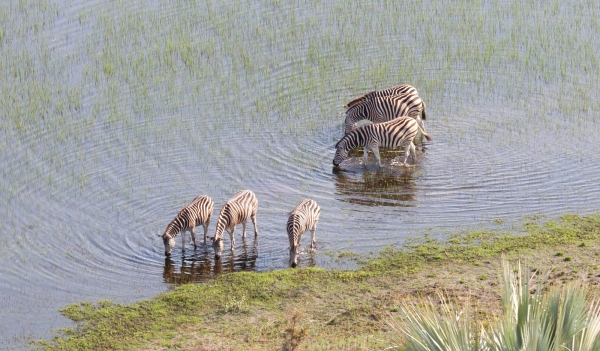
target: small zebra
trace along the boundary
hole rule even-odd
[[[253,221],[255,237],[258,235],[256,220],[256,214],[258,206],[258,201],[255,194],[249,190],[241,190],[234,194],[234,196],[224,204],[220,211],[215,234],[212,238],[213,242],[213,246],[215,253],[215,259],[220,259],[223,247],[223,231],[225,230],[229,233],[231,241],[231,249],[233,252],[235,243],[234,234],[235,226],[239,224],[243,224],[243,233],[242,238],[245,239],[246,235],[246,223],[249,217]]]
[[[402,116],[407,116],[416,119],[424,131],[424,125],[423,120],[426,120],[426,105],[418,95],[409,93],[400,95],[379,97],[372,98],[355,105],[346,111],[345,126],[345,135],[356,128],[356,123],[362,120],[369,120],[374,123],[380,123],[392,120]]]
[[[354,99],[349,102],[344,106],[346,109],[350,109],[356,105],[361,103],[366,100],[369,100],[376,97],[382,97],[395,95],[410,94],[418,95],[417,89],[409,85],[404,84],[378,91],[372,91],[360,97]]]
[[[290,244],[290,257],[289,261],[292,267],[295,268],[298,262],[298,257],[302,234],[308,230],[310,230],[312,235],[311,248],[311,253],[315,248],[315,232],[320,214],[320,207],[314,200],[306,199],[300,202],[292,212],[290,213],[287,224],[287,231]]]
[[[407,165],[408,154],[412,152],[413,160],[416,159],[415,147],[412,142],[419,131],[428,141],[433,139],[423,131],[415,119],[405,116],[387,122],[367,125],[358,128],[345,135],[336,145],[336,152],[333,161],[333,166],[338,167],[348,156],[348,152],[353,149],[360,146],[364,146],[364,153],[363,164],[366,166],[368,151],[372,151],[377,160],[379,167],[381,167],[381,162],[379,152],[379,147],[386,148],[395,148],[401,145],[405,146],[405,155],[402,165]]]
[[[204,242],[206,243],[208,228],[214,207],[214,204],[211,198],[205,195],[201,195],[196,197],[193,201],[181,210],[166,228],[165,232],[161,236],[163,240],[165,248],[165,256],[170,256],[175,244],[175,236],[180,232],[182,232],[182,250],[184,250],[185,244],[185,232],[190,231],[195,250],[197,248],[195,236],[195,227],[201,225],[204,227]]]

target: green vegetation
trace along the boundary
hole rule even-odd
[[[471,319],[475,316],[468,302],[460,309],[450,307],[445,296],[440,295],[441,305],[440,309],[430,300],[421,300],[419,306],[409,302],[403,305],[401,317],[387,322],[398,334],[400,346],[392,348],[398,350],[425,351],[450,351],[454,350],[477,351],[539,350],[552,351],[564,350],[579,351],[594,351],[600,349],[600,306],[597,301],[588,302],[590,290],[579,283],[570,283],[566,287],[545,289],[543,280],[533,284],[530,276],[519,267],[516,275],[507,262],[503,260],[502,318],[486,328]]]
[[[545,283],[549,286],[560,285],[573,280],[593,286],[599,282],[595,275],[599,263],[600,215],[581,216],[567,215],[556,221],[541,223],[525,223],[526,233],[474,232],[455,236],[445,243],[429,239],[398,249],[387,249],[374,259],[363,259],[361,269],[353,271],[328,270],[312,268],[291,269],[258,273],[229,273],[205,284],[180,286],[153,299],[129,305],[112,304],[106,301],[96,304],[84,303],[67,306],[61,313],[80,324],[75,330],[64,330],[63,335],[43,344],[50,350],[157,350],[161,349],[180,350],[252,350],[293,349],[316,350],[339,349],[382,349],[395,344],[397,335],[383,322],[391,316],[401,316],[405,301],[418,303],[420,297],[435,297],[440,289],[450,294],[458,301],[468,296],[482,314],[479,321],[487,325],[500,316],[502,305],[496,297],[500,292],[498,268],[503,254],[511,260],[518,259],[542,272],[550,272]],[[557,248],[576,258],[568,262],[555,255]]]

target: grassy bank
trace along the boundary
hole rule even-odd
[[[105,301],[95,305],[88,303],[67,306],[61,313],[80,324],[75,330],[64,330],[61,336],[43,344],[50,350],[290,350],[296,349],[311,350],[381,350],[395,343],[395,337],[383,321],[398,313],[401,302],[423,296],[437,297],[436,292],[443,290],[456,301],[464,301],[468,296],[478,314],[479,321],[485,324],[500,313],[499,284],[500,259],[503,254],[510,260],[520,259],[524,266],[548,274],[549,285],[555,285],[574,280],[591,285],[598,284],[600,274],[600,215],[583,216],[567,215],[556,221],[523,223],[526,233],[521,235],[496,232],[472,232],[454,236],[445,242],[428,239],[412,243],[401,249],[386,249],[375,258],[361,261],[362,268],[355,271],[341,271],[307,268],[255,273],[237,273],[224,275],[209,283],[196,285],[184,285],[150,300],[128,305],[118,305]]]

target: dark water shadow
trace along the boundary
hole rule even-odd
[[[240,239],[234,251],[225,250],[220,260],[214,261],[214,251],[210,245],[199,245],[198,250],[191,250],[192,254],[190,255],[190,250],[186,250],[189,256],[182,256],[180,266],[169,257],[165,258],[165,262],[163,272],[163,282],[170,284],[181,284],[201,282],[207,281],[214,278],[220,274],[238,271],[252,271],[256,270],[256,263],[258,256],[258,243],[257,239],[247,240]]]
[[[341,201],[359,205],[372,206],[415,207],[417,187],[414,179],[421,173],[418,164],[411,167],[391,166],[391,161],[398,154],[396,153],[386,159],[382,153],[382,167],[379,169],[374,159],[370,158],[366,168],[360,164],[363,158],[353,158],[344,162],[341,169],[333,169],[333,176],[335,188],[335,193]]]

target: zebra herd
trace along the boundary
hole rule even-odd
[[[424,139],[431,140],[430,136],[425,132],[424,125],[426,118],[425,104],[418,95],[416,89],[409,85],[401,85],[379,91],[373,91],[346,103],[345,134],[337,143],[333,164],[337,168],[347,158],[350,150],[360,146],[364,147],[363,163],[366,167],[368,152],[373,152],[381,168],[379,148],[395,148],[401,146],[406,147],[402,165],[407,165],[407,160],[410,154],[415,162],[415,139]],[[242,239],[246,238],[246,225],[249,218],[253,221],[255,238],[258,234],[256,219],[258,201],[256,195],[251,190],[240,190],[221,207],[214,236],[210,237],[215,254],[215,260],[220,260],[223,248],[223,232],[228,231],[233,252],[235,244],[234,231],[238,223],[243,225]],[[185,231],[191,232],[191,242],[196,250],[195,227],[202,225],[204,230],[204,243],[206,243],[209,224],[214,208],[214,203],[211,198],[205,195],[200,195],[180,211],[167,227],[162,235],[165,249],[165,256],[170,256],[175,244],[175,237],[180,231],[182,235],[182,251],[185,247]],[[289,262],[292,267],[297,267],[301,237],[304,232],[311,231],[311,252],[315,250],[315,233],[320,214],[320,207],[313,199],[306,199],[301,201],[289,215],[286,227],[290,246],[289,253]],[[356,123],[366,118],[373,124],[357,127]]]
[[[339,167],[342,161],[348,158],[348,152],[353,149],[362,146],[364,150],[363,163],[365,167],[369,150],[374,153],[380,168],[381,164],[379,153],[379,148],[396,148],[402,145],[405,149],[405,156],[401,165],[407,166],[408,154],[412,154],[413,161],[417,160],[414,143],[415,139],[420,140],[423,147],[423,139],[433,140],[425,131],[424,122],[427,118],[425,102],[419,97],[416,89],[409,85],[400,85],[380,91],[373,91],[351,101],[346,105],[345,134],[336,145],[336,151],[333,161],[334,167]],[[357,128],[356,123],[363,120],[368,120],[374,123]]]
[[[258,201],[256,195],[251,190],[242,190],[235,193],[221,208],[217,222],[215,235],[210,237],[215,254],[215,260],[220,260],[223,248],[223,232],[228,231],[230,238],[232,251],[234,250],[235,244],[234,232],[237,225],[242,223],[243,227],[242,239],[246,238],[246,224],[249,217],[253,222],[255,238],[258,234],[256,219],[256,214],[258,207]],[[196,250],[195,227],[202,225],[204,229],[204,242],[206,243],[208,228],[214,207],[214,203],[211,198],[205,195],[199,195],[193,201],[181,210],[169,224],[161,236],[165,247],[165,256],[170,256],[175,244],[175,237],[178,233],[182,232],[182,250],[185,250],[185,232],[190,231],[192,242]],[[290,243],[290,264],[296,268],[302,234],[310,229],[312,236],[311,251],[315,250],[315,232],[320,214],[320,207],[314,200],[306,199],[301,201],[289,215],[287,226],[287,230]]]

